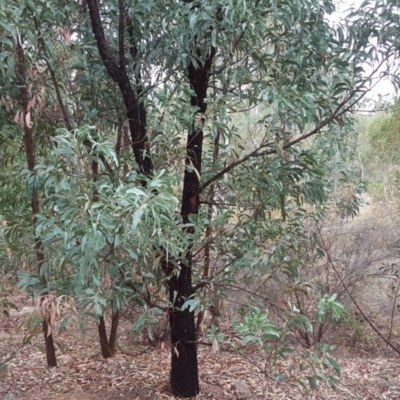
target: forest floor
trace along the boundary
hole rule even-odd
[[[41,335],[33,340],[32,344],[22,346],[24,331],[18,328],[29,313],[34,313],[36,308],[25,305],[19,313],[15,313],[9,318],[3,319],[0,329],[0,363],[7,355],[12,357],[6,368],[0,374],[0,400],[14,400],[57,399],[62,400],[143,399],[166,400],[174,398],[168,387],[169,374],[170,348],[166,342],[155,346],[144,345],[144,340],[134,339],[130,333],[130,321],[122,321],[119,332],[118,351],[114,358],[105,360],[101,357],[96,328],[93,325],[89,328],[85,338],[73,327],[66,333],[59,335],[55,332],[55,341],[59,367],[52,369],[45,368],[45,354],[39,349],[43,341]],[[250,400],[261,399],[361,399],[400,399],[400,378],[399,374],[400,360],[397,354],[367,336],[353,346],[343,332],[339,332],[336,340],[339,344],[333,355],[340,365],[342,370],[341,382],[335,391],[323,385],[308,395],[296,381],[284,381],[278,384],[273,379],[267,378],[245,357],[228,351],[213,352],[211,347],[202,345],[199,351],[199,362],[201,393],[197,399],[229,400],[234,399]],[[289,358],[285,362],[287,367],[293,361]],[[250,390],[240,392],[243,385]],[[395,337],[392,342],[397,343],[400,339]]]
[[[42,350],[43,338],[41,334],[33,339],[31,344],[22,345],[24,336],[28,332],[22,323],[38,312],[29,299],[21,296],[12,299],[21,311],[12,313],[9,319],[4,317],[0,320],[0,400],[33,400],[37,399],[80,400],[144,399],[165,400],[174,398],[169,389],[170,347],[167,341],[150,346],[144,337],[133,336],[130,330],[134,316],[127,315],[120,323],[117,354],[112,359],[104,360],[101,355],[96,326],[92,322],[84,339],[74,323],[67,332],[60,335],[54,330],[58,367],[53,369],[46,368],[46,360]],[[322,400],[335,399],[400,400],[400,356],[383,343],[364,321],[359,330],[342,327],[329,335],[336,348],[332,355],[340,365],[342,374],[339,385],[335,391],[321,384],[316,391],[306,393],[301,385],[293,379],[278,383],[260,372],[251,361],[253,354],[242,355],[222,349],[215,353],[211,346],[200,346],[199,353],[200,394],[197,399],[230,400],[234,399],[249,400],[273,399],[280,400],[309,399]],[[388,312],[379,307],[373,314],[377,326],[387,338],[389,322],[382,316]],[[372,302],[383,304],[388,287],[377,287],[368,296],[365,307]],[[365,206],[355,222],[359,223],[368,220],[374,215],[380,215],[373,207]],[[394,321],[391,342],[400,350],[400,323]],[[295,364],[295,358],[288,357],[279,367],[284,371]],[[227,342],[233,343],[238,338],[227,330]],[[7,365],[2,371],[2,363],[9,358]],[[353,229],[355,223],[349,222]]]

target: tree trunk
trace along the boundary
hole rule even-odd
[[[44,334],[45,342],[45,349],[47,364],[48,367],[56,367],[57,365],[56,355],[54,345],[53,338],[52,334],[48,335],[49,323],[47,319],[42,320],[42,329]]]
[[[29,94],[26,79],[26,71],[24,50],[19,40],[23,40],[19,38],[17,44],[17,58],[16,73],[20,86],[20,92],[23,117],[20,123],[24,130],[24,141],[28,167],[29,171],[34,171],[35,163],[35,148],[31,120],[31,107],[29,103]],[[43,330],[45,341],[45,345],[47,364],[48,367],[56,367],[57,365],[56,357],[52,333],[48,334],[49,324],[51,323],[45,318],[42,323]],[[40,275],[42,266],[44,261],[44,257],[41,240],[35,235],[35,249],[38,275]],[[37,221],[37,215],[40,211],[38,191],[33,188],[31,198],[31,206],[33,217],[33,224],[35,225]]]
[[[185,258],[180,264],[180,273],[171,274],[169,282],[169,297],[174,306],[169,315],[170,319],[172,354],[170,384],[174,395],[185,398],[196,396],[199,392],[198,368],[196,338],[195,315],[187,309],[180,311],[179,309],[188,298],[194,294],[192,283],[192,249],[190,248]],[[202,66],[189,65],[188,74],[191,87],[195,94],[191,99],[191,105],[198,107],[198,117],[194,116],[194,122],[187,136],[186,156],[181,211],[183,222],[188,224],[190,215],[197,215],[199,210],[199,194],[200,182],[198,177],[201,172],[203,137],[202,127],[207,106],[205,101],[210,73],[210,69],[217,49],[211,48],[210,54]],[[192,234],[195,230],[188,227],[188,234]]]
[[[118,310],[115,314],[114,312],[111,319],[111,326],[109,340],[109,346],[111,350],[113,355],[115,354],[116,350],[117,337],[117,333],[119,322],[119,317],[120,315]]]
[[[136,89],[136,94],[131,84],[129,75],[126,68],[126,59],[124,41],[124,35],[127,18],[125,6],[122,0],[118,0],[119,10],[119,31],[118,40],[120,45],[119,47],[118,62],[114,57],[109,50],[105,37],[98,4],[98,0],[87,0],[88,9],[91,21],[92,30],[97,43],[97,47],[105,67],[109,75],[117,84],[123,99],[127,115],[132,142],[132,146],[135,159],[138,165],[138,172],[150,177],[153,169],[152,161],[150,155],[150,144],[147,133],[147,114],[144,105],[143,100],[138,97],[143,95],[140,88],[140,83]],[[131,47],[135,46],[133,37],[129,37],[129,42]],[[136,70],[141,70],[138,64]],[[139,60],[134,60],[137,65]]]
[[[186,398],[196,396],[199,392],[198,370],[195,327],[194,312],[189,312],[188,307],[184,311],[172,310],[169,315],[170,320],[172,352],[170,381],[172,390],[175,396]],[[175,292],[177,295],[174,304],[175,308],[180,308],[188,297],[192,295],[193,291],[191,283],[191,267],[182,263],[180,272],[178,276],[173,275],[169,283],[169,293],[170,301],[174,302]]]
[[[99,335],[102,354],[104,358],[109,358],[113,356],[113,355],[109,346],[105,324],[104,317],[102,316],[100,317],[99,318],[98,327],[98,331]]]
[[[118,85],[126,108],[135,159],[138,165],[138,171],[147,176],[151,176],[153,167],[149,152],[150,145],[146,129],[146,112],[142,99],[137,95],[143,95],[140,91],[140,75],[136,76],[137,89],[136,94],[131,85],[129,75],[126,69],[124,38],[125,27],[128,26],[128,30],[131,55],[136,58],[134,62],[138,65],[139,61],[137,57],[135,44],[123,1],[118,0],[119,12],[119,62],[110,52],[107,45],[102,24],[97,0],[87,0],[88,9],[90,16],[92,28],[100,55],[109,74]],[[176,310],[193,294],[191,274],[192,260],[191,248],[184,259],[180,263],[180,274],[173,274],[173,267],[166,263],[163,267],[165,272],[169,278],[169,296],[171,301],[175,301],[174,307],[170,311],[170,321],[172,346],[171,387],[173,393],[179,397],[195,397],[199,392],[198,372],[194,312]],[[191,87],[195,94],[191,99],[191,104],[199,109],[198,116],[188,134],[187,143],[187,152],[182,201],[181,214],[185,223],[189,222],[189,216],[198,214],[199,206],[199,192],[200,184],[197,174],[201,173],[201,163],[203,139],[203,133],[202,126],[207,105],[205,102],[210,74],[210,70],[217,49],[211,47],[210,54],[203,64],[199,61],[200,66],[188,65],[188,74]],[[187,234],[193,233],[192,227]]]
[[[112,315],[111,322],[111,326],[109,339],[107,338],[107,334],[106,330],[105,321],[103,316],[99,317],[98,330],[99,335],[102,354],[104,358],[110,358],[114,356],[116,351],[116,344],[117,334],[119,319],[119,311]]]

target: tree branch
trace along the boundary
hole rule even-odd
[[[126,63],[125,55],[124,42],[125,20],[125,11],[124,0],[118,0],[119,10],[119,30],[118,34],[119,46],[119,55],[120,69],[125,71]]]
[[[285,150],[304,140],[321,132],[321,129],[328,125],[337,118],[348,112],[355,105],[361,101],[361,100],[377,83],[363,93],[355,101],[351,102],[355,95],[360,92],[367,82],[373,77],[383,64],[391,55],[387,55],[371,73],[368,77],[363,80],[355,89],[351,90],[346,98],[342,100],[331,115],[326,120],[322,122],[316,127],[310,131],[294,140],[289,142],[282,147]],[[270,147],[271,143],[262,145],[240,159],[235,161],[228,165],[201,185],[200,184],[199,193],[202,193],[207,187],[230,171],[254,157],[266,156],[276,154],[277,150],[273,149],[261,152],[259,151],[266,147]],[[350,105],[346,106],[350,101]]]
[[[125,61],[123,45],[123,34],[120,29],[124,28],[124,23],[120,20],[124,18],[124,6],[122,0],[119,0],[120,12],[119,34],[120,60],[123,59],[123,63],[119,66],[109,50],[106,42],[97,0],[87,0],[93,33],[97,43],[98,50],[104,65],[110,76],[118,85],[122,96],[124,100],[132,141],[132,145],[135,158],[139,172],[147,176],[152,174],[153,167],[148,142],[146,123],[146,114],[142,101],[139,102],[133,89],[125,67]]]

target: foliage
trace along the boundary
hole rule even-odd
[[[101,316],[107,310],[117,311],[131,299],[135,297],[140,301],[140,294],[145,294],[150,284],[157,284],[156,278],[162,250],[167,249],[171,257],[179,257],[185,250],[185,243],[176,210],[177,199],[170,193],[169,182],[163,171],[156,173],[146,187],[139,188],[136,183],[141,177],[134,171],[127,172],[126,181],[114,186],[107,178],[93,181],[92,176],[85,172],[93,159],[101,161],[98,157],[102,154],[109,156],[117,162],[117,157],[109,142],[95,142],[90,133],[90,128],[86,127],[74,132],[62,131],[54,139],[56,145],[45,164],[37,166],[43,170],[39,178],[45,195],[42,214],[38,218],[36,229],[42,239],[43,248],[49,256],[43,265],[41,272],[59,293],[74,293],[86,309],[93,308],[96,315]],[[89,140],[94,144],[89,152],[83,142]],[[35,184],[36,176],[29,176],[27,181]],[[95,192],[98,200],[92,200]]]
[[[365,126],[361,139],[364,145],[361,155],[368,181],[368,189],[373,198],[378,200],[395,201],[398,196],[399,188],[399,159],[397,149],[399,144],[398,139],[399,120],[400,114],[398,109],[399,105],[397,101],[389,112],[378,114],[368,119]]]
[[[365,1],[359,10],[351,10],[343,23],[334,23],[329,19],[334,10],[333,1],[213,1],[112,1],[106,6],[93,0],[67,3],[32,0],[0,3],[0,84],[2,91],[0,127],[4,167],[0,176],[1,194],[1,260],[7,259],[3,247],[11,250],[6,265],[8,273],[23,261],[20,286],[44,293],[75,296],[81,309],[100,319],[110,311],[115,313],[131,302],[146,306],[135,330],[154,326],[154,315],[165,306],[170,310],[171,326],[181,330],[177,336],[186,336],[188,325],[193,326],[194,312],[231,295],[232,288],[245,289],[260,301],[270,281],[284,288],[285,304],[308,284],[300,279],[302,271],[322,253],[313,226],[334,212],[342,218],[357,214],[362,187],[354,159],[356,139],[354,121],[347,115],[366,94],[374,75],[390,64],[398,49],[399,16],[394,1]],[[316,293],[308,312],[292,304],[285,316],[291,317],[278,328],[255,310],[244,319],[243,334],[249,339],[254,329],[259,331],[257,345],[263,348],[275,329],[284,349],[291,329],[306,334],[316,324],[334,323],[344,311],[331,293]],[[38,164],[32,172],[24,168],[21,129],[29,121],[33,128]],[[21,85],[15,50],[17,44],[24,49],[29,108],[26,115],[21,114],[18,89]],[[38,189],[41,203],[34,234],[27,233],[31,220],[27,195]],[[35,235],[39,240],[45,259],[38,273],[32,274]],[[393,146],[394,136],[389,134],[381,146]],[[179,344],[194,347],[193,340],[178,340]],[[185,324],[173,324],[174,318],[188,318]],[[326,357],[321,365],[336,366]],[[308,383],[314,388],[318,373]],[[311,365],[317,361],[307,352]],[[365,73],[367,63],[373,72]],[[399,77],[392,73],[395,85]]]
[[[241,346],[251,345],[256,347],[258,355],[252,360],[264,374],[273,376],[279,382],[289,378],[298,381],[307,391],[307,386],[314,391],[320,383],[327,383],[334,389],[342,372],[336,361],[330,356],[328,351],[332,351],[334,347],[319,345],[319,352],[300,351],[295,355],[296,365],[291,365],[286,372],[282,372],[279,361],[289,355],[297,353],[290,344],[291,330],[295,329],[305,332],[312,331],[312,323],[306,316],[302,315],[294,308],[292,318],[286,325],[279,326],[269,321],[266,313],[257,308],[252,308],[247,314],[242,323],[237,325],[236,329],[241,338]],[[333,305],[333,300],[326,299],[320,302],[316,318],[329,318],[325,308],[329,303]],[[336,303],[333,308],[338,311],[340,305]],[[332,375],[333,371],[337,377]]]
[[[12,289],[9,288],[5,282],[0,282],[0,314],[2,318],[8,318],[10,315],[10,310],[14,309],[14,311],[18,309],[14,302],[10,299],[13,293]],[[3,276],[3,281],[5,281],[4,277]]]

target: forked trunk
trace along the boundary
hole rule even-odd
[[[107,333],[106,328],[105,321],[103,316],[99,318],[98,329],[99,336],[102,354],[103,358],[109,358],[114,356],[116,351],[116,344],[117,334],[119,319],[119,311],[112,315],[111,322],[110,336],[107,339]]]

